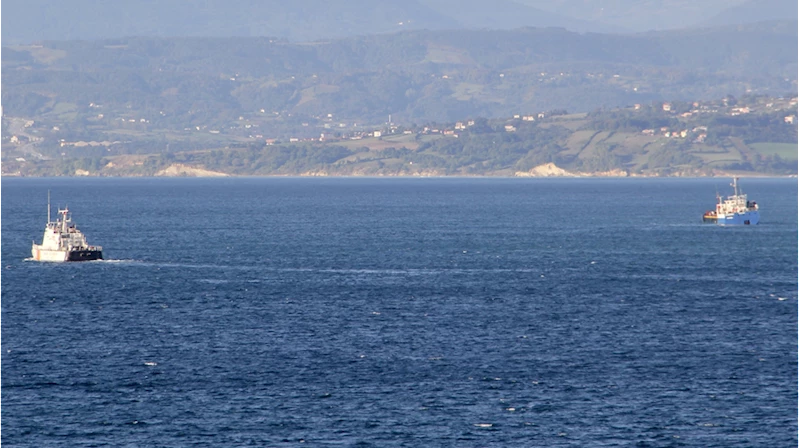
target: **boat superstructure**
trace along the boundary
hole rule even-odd
[[[747,195],[740,190],[738,184],[738,178],[736,177],[731,185],[734,189],[734,194],[725,198],[717,194],[717,200],[716,209],[706,212],[703,217],[703,221],[708,222],[714,222],[720,225],[756,225],[759,221],[759,207],[756,202],[748,200]]]
[[[58,209],[58,217],[56,221],[50,221],[50,202],[48,193],[48,221],[44,231],[42,244],[32,243],[32,256],[34,260],[58,262],[99,260],[103,259],[102,246],[93,246],[88,244],[84,235],[72,222],[68,208]]]

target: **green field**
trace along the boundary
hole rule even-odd
[[[693,155],[701,159],[704,163],[711,164],[741,162],[742,160],[741,154],[733,148],[729,148],[729,151],[708,152],[696,151],[691,152]]]
[[[472,83],[461,82],[454,87],[452,96],[456,99],[462,101],[467,101],[473,98],[480,96],[483,92],[484,86],[480,84]]]
[[[433,44],[428,46],[428,50],[426,56],[425,61],[429,61],[434,63],[447,64],[474,64],[474,62],[465,49],[453,46],[445,45],[437,45]]]
[[[396,134],[385,136],[381,138],[377,138],[369,137],[357,140],[347,140],[335,143],[335,145],[345,147],[351,149],[356,149],[366,147],[372,150],[382,150],[388,148],[399,148],[404,147],[413,150],[417,149],[420,142],[430,141],[444,137],[440,135],[434,135],[424,136],[417,140],[416,135]]]
[[[77,116],[77,105],[73,103],[63,102],[59,102],[54,104],[52,108],[46,115],[52,118],[52,117],[63,122],[70,122],[76,120]]]
[[[765,156],[772,155],[777,155],[786,160],[797,160],[797,155],[799,150],[799,146],[794,143],[755,143],[747,145],[760,154]]]

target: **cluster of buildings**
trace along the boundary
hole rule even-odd
[[[668,127],[662,127],[658,130],[652,129],[645,129],[640,132],[643,134],[649,136],[653,136],[658,135],[667,138],[680,138],[684,139],[690,136],[694,138],[693,142],[700,143],[704,142],[707,137],[707,126],[698,126],[689,131],[688,129],[676,130],[672,130]]]
[[[403,134],[430,135],[441,135],[458,138],[460,133],[475,125],[475,120],[456,121],[454,125],[438,126],[433,125],[416,128],[401,127],[393,123],[389,114],[388,122],[376,129],[368,129],[355,123],[347,123],[335,120],[331,112],[311,117],[324,127],[323,133],[310,137],[315,132],[310,129],[288,138],[267,138],[256,130],[264,124],[239,116],[236,125],[229,126],[232,131],[255,141],[264,141],[266,145],[274,145],[288,141],[289,143],[357,140],[368,138],[379,138],[389,135]],[[711,102],[676,103],[666,102],[645,106],[635,103],[633,110],[657,110],[685,119],[701,114],[722,114],[730,116],[740,116],[755,113],[770,112],[795,108],[797,104],[797,97],[764,99],[743,105],[727,99]],[[707,126],[677,128],[642,129],[640,134],[673,139],[692,139],[697,143],[703,143],[707,137]],[[547,118],[548,113],[540,112],[531,114],[515,114],[496,130],[508,132],[516,132],[520,124],[534,122]],[[120,142],[70,142],[60,139],[60,146],[109,146]],[[220,135],[222,128],[199,125],[183,128],[188,132],[202,132]],[[128,124],[149,124],[151,120],[144,118],[132,118],[128,116],[113,119]],[[10,137],[10,143],[20,145],[32,138],[21,133]],[[796,112],[783,116],[784,123],[793,125],[797,123]],[[260,115],[282,116],[281,112],[268,112],[264,109],[259,109]],[[103,105],[92,102],[88,107],[92,109],[102,109]],[[300,122],[303,128],[317,128],[308,122]],[[103,119],[105,115],[101,113],[94,116],[94,120]],[[24,123],[25,128],[31,127],[35,122],[29,121]],[[291,120],[296,120],[291,113],[286,113],[285,117]],[[51,131],[60,131],[59,126],[54,126]],[[161,110],[160,116],[167,115]]]
[[[774,102],[763,103],[761,108],[754,105],[748,106],[735,106],[729,104],[729,100],[725,98],[721,102],[721,104],[703,104],[699,102],[692,102],[691,109],[678,114],[673,104],[668,102],[662,103],[660,107],[662,111],[676,114],[682,118],[688,118],[698,114],[719,113],[721,107],[727,108],[721,112],[729,116],[739,116],[757,112],[773,110],[779,110],[774,108]],[[686,129],[671,129],[668,127],[662,127],[659,129],[645,129],[641,131],[642,134],[650,136],[658,135],[666,138],[684,138],[693,137],[693,142],[700,143],[704,142],[707,137],[707,126],[697,126],[690,130]],[[793,124],[797,122],[795,113],[784,117],[784,123]],[[786,100],[788,106],[796,106],[797,102],[797,97]],[[640,110],[644,107],[640,104],[635,104],[633,110]]]
[[[680,117],[687,118],[697,114],[715,113],[719,113],[721,108],[727,109],[720,112],[730,116],[737,116],[749,114],[755,112],[767,112],[786,108],[783,106],[794,107],[797,105],[797,97],[786,99],[779,98],[783,101],[782,107],[775,108],[775,102],[770,102],[762,103],[758,105],[748,105],[738,106],[730,104],[730,100],[726,98],[721,100],[720,104],[711,103],[705,104],[698,102],[693,102],[690,110],[679,113]],[[660,108],[665,112],[677,113],[673,104],[668,102],[663,102]],[[793,124],[796,119],[796,115],[789,115],[784,117],[784,122]],[[635,104],[633,109],[638,110],[642,109],[642,104]]]

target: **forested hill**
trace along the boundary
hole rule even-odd
[[[2,99],[5,115],[43,118],[68,109],[78,122],[87,114],[97,115],[88,105],[101,103],[105,121],[128,115],[147,119],[155,127],[224,126],[228,120],[259,111],[317,116],[331,114],[355,122],[385,121],[389,113],[397,120],[456,120],[467,115],[498,116],[561,108],[576,112],[660,100],[691,100],[754,93],[782,94],[796,90],[797,54],[797,21],[786,21],[744,26],[641,34],[629,36],[572,33],[561,29],[526,28],[513,31],[421,31],[295,44],[269,38],[130,38],[109,40],[45,42],[31,46],[2,48]]]

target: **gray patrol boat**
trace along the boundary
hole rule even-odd
[[[69,261],[86,261],[103,259],[102,246],[92,246],[87,243],[84,234],[72,223],[68,208],[58,210],[59,218],[55,221],[50,221],[50,200],[48,191],[48,221],[44,231],[42,244],[32,243],[32,256],[34,260],[39,261],[64,262]]]

